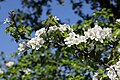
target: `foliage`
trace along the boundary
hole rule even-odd
[[[94,11],[99,10],[100,10],[104,8],[109,9],[111,9],[111,11],[114,15],[114,18],[120,18],[119,11],[120,7],[118,6],[120,6],[120,2],[117,0],[78,0],[80,1],[71,0],[72,6],[74,7],[72,7],[76,14],[84,19],[89,19],[91,15],[87,14],[83,12],[82,7],[86,6],[86,4],[89,4],[91,9],[92,10],[96,10]]]
[[[36,27],[37,29],[41,27],[37,25],[40,25],[42,20],[41,21],[41,17],[44,13],[42,12],[45,11],[46,15],[47,15],[51,14],[52,10],[52,6],[51,8],[53,2],[55,1],[53,0],[21,0],[21,4],[22,4],[24,9],[26,9],[26,11],[22,10],[23,9],[18,9],[17,12],[16,16],[17,14],[16,20],[19,24],[20,20],[22,20],[24,21],[20,23],[24,24],[24,26],[34,26],[32,27],[34,31],[35,29],[36,31]],[[70,4],[72,7],[72,9],[76,15],[77,15],[81,18],[83,18],[79,20],[75,23],[81,24],[82,20],[87,20],[91,19],[91,15],[90,15],[88,11],[88,13],[84,12],[83,8],[87,5],[89,5],[89,7],[91,10],[92,11],[100,10],[104,8],[109,9],[111,9],[111,11],[114,15],[115,20],[116,19],[120,18],[119,11],[120,13],[120,2],[117,0],[56,0],[56,4],[57,2],[59,6],[59,4],[62,6],[66,5],[65,4],[70,2],[72,4]],[[42,10],[45,8],[47,10]]]
[[[33,28],[28,25],[25,25],[21,23],[24,22],[24,19],[20,19],[20,23],[16,22],[16,13],[13,11],[10,12],[10,20],[9,25],[4,32],[8,33],[9,32],[12,37],[19,43],[19,51],[11,55],[14,57],[18,57],[18,62],[8,62],[5,60],[1,66],[1,69],[5,72],[3,73],[1,72],[0,76],[2,79],[17,80],[33,80],[31,79],[40,80],[91,80],[95,72],[99,72],[99,75],[97,75],[100,80],[109,79],[106,72],[106,68],[109,68],[111,64],[112,65],[119,61],[120,55],[119,57],[120,51],[119,52],[120,44],[120,30],[119,28],[120,24],[119,20],[114,19],[114,14],[112,14],[110,9],[106,9],[104,8],[100,11],[96,11],[89,20],[84,20],[82,24],[80,26],[79,24],[75,24],[70,26],[62,23],[55,17],[51,15],[48,16],[48,19],[41,21],[40,24],[36,25],[41,27],[36,29],[35,37],[31,37],[32,32],[34,31]],[[89,37],[86,38],[85,32],[92,30],[96,31],[91,35],[99,33],[97,36],[101,35],[103,29],[110,29],[111,32],[105,32],[107,34],[111,36],[103,38],[103,42],[96,39],[100,39],[98,37],[93,39]],[[76,34],[73,40],[73,41],[75,44],[69,43],[73,45],[69,46],[67,45],[67,41],[65,39],[72,33]],[[85,36],[86,40],[87,41],[82,41],[78,43],[74,41],[79,36]],[[94,29],[96,25],[99,29],[100,27],[100,32],[96,29]],[[104,35],[100,36],[104,37]],[[40,41],[42,40],[43,42]]]

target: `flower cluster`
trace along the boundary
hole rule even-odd
[[[30,74],[32,71],[32,70],[28,68],[22,71],[26,74]]]
[[[92,40],[101,41],[99,42],[103,43],[103,41],[106,37],[111,38],[111,32],[112,34],[111,29],[112,28],[104,28],[102,29],[101,27],[96,24],[94,28],[89,29],[86,31],[84,33],[86,37],[86,39],[90,38]]]
[[[46,33],[47,29],[46,28],[43,28],[39,29],[37,32],[36,30],[35,37],[36,38],[32,38],[32,39],[28,41],[27,46],[33,48],[31,49],[35,49],[38,50],[41,46],[42,43],[43,45],[45,41],[44,40],[41,36],[42,35]],[[48,30],[48,33],[50,33],[58,30],[62,32],[66,31],[68,28],[68,30],[72,30],[69,25],[63,24],[64,25],[59,25],[59,27],[57,26],[50,26]]]
[[[46,29],[44,28],[40,28],[42,29],[37,30],[35,34],[35,37],[40,37],[41,35],[46,33]]]
[[[66,45],[68,45],[69,48],[71,45],[77,44],[75,45],[77,45],[82,42],[86,42],[88,38],[89,39],[99,41],[102,43],[103,43],[103,41],[106,37],[111,38],[111,32],[112,34],[111,28],[103,28],[103,29],[99,26],[96,24],[94,28],[91,28],[84,32],[84,35],[86,36],[79,36],[79,35],[74,33],[73,30],[70,34],[69,32],[69,36],[64,40]]]
[[[42,45],[43,43],[44,45],[44,41],[43,38],[40,37],[41,35],[45,33],[45,28],[41,28],[40,30],[36,31],[35,36],[36,37],[29,39],[31,40],[21,42],[19,45],[18,50],[20,53],[24,51],[26,48],[27,47],[38,50]]]
[[[120,59],[115,65],[111,65],[111,66],[105,70],[108,70],[107,74],[110,79],[113,80],[118,80],[119,77],[120,79]]]
[[[116,19],[116,23],[119,23],[120,21],[120,19]]]
[[[21,52],[25,50],[25,44],[26,44],[24,40],[23,42],[19,44],[18,50]]]
[[[97,72],[93,75],[92,80],[98,80],[98,77],[99,73]]]
[[[72,32],[73,32],[73,28],[72,30],[69,25],[65,24],[61,25],[59,25],[58,30],[62,32],[63,32],[67,30],[71,31]]]
[[[70,27],[69,25],[65,24],[62,25],[61,23],[59,26],[60,27],[54,26],[49,27],[48,33],[59,30],[60,32],[64,33],[64,31],[69,30],[69,31],[73,31]]]
[[[70,33],[67,35],[69,36],[64,39],[65,43],[69,48],[70,46],[75,44],[76,45],[80,44],[82,42],[86,42],[87,40],[88,39],[95,40],[100,42],[103,43],[103,41],[106,37],[111,38],[111,32],[112,34],[111,28],[103,28],[103,30],[100,26],[99,27],[96,23],[94,28],[91,28],[84,32],[84,36],[81,36],[77,34],[76,35],[71,27],[70,29],[70,26],[66,24],[61,24],[58,26],[51,26],[47,28],[49,29],[43,28],[42,28],[36,31],[35,35],[36,36],[27,42],[27,47],[38,50],[44,43],[45,42],[41,35],[45,34],[46,32],[49,33],[54,33],[54,31],[61,31],[59,32],[63,33],[68,30]],[[20,45],[19,43],[19,47],[18,50],[20,51],[24,51],[25,49],[25,45],[26,44],[22,43]]]
[[[66,46],[67,44],[69,48],[71,45],[77,44],[75,45],[77,45],[82,42],[86,42],[86,40],[85,36],[80,36],[76,34],[73,32],[69,33],[69,36],[65,39],[64,39]]]
[[[39,37],[34,37],[36,38],[32,38],[32,39],[28,41],[27,46],[33,48],[31,49],[36,49],[37,50],[41,47],[44,42],[43,38]]]
[[[13,66],[15,63],[12,61],[10,61],[6,63],[6,66],[9,67]]]
[[[0,74],[4,74],[4,72],[1,68],[0,70]]]
[[[73,31],[70,27],[69,25],[65,24],[62,25],[61,23],[59,26],[50,26],[48,29],[48,31],[46,28],[42,28],[36,31],[35,36],[34,38],[31,38],[31,40],[27,41],[27,45],[26,42],[23,42],[19,44],[18,51],[20,52],[24,51],[26,47],[27,47],[38,50],[42,45],[42,43],[43,45],[45,41],[44,40],[41,36],[42,35],[46,33],[47,30],[47,33],[50,33],[58,30],[63,33],[64,31],[69,30],[69,31]]]
[[[59,29],[58,28],[57,26],[50,26],[48,32],[49,33],[53,32]]]

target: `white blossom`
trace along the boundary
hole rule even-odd
[[[86,42],[86,37],[84,36],[78,36],[80,35],[73,33],[75,32],[70,32],[68,38],[67,36],[64,40],[66,45],[68,45],[69,48],[70,46],[76,44],[77,45],[81,43],[82,42]]]
[[[57,21],[58,20],[60,19],[56,16],[53,16],[53,19],[54,17]]]
[[[99,27],[96,23],[94,28],[91,28],[84,32],[84,34],[88,40],[89,37],[91,40],[101,41],[99,42],[103,43],[103,41],[106,37],[111,38],[111,32],[112,34],[111,29],[112,28],[103,28],[103,30],[100,26]]]
[[[6,18],[3,23],[4,24],[9,23],[11,21],[7,18]]]
[[[19,50],[21,52],[25,50],[25,46],[24,43],[20,43],[18,48],[18,52]]]
[[[32,70],[28,68],[22,71],[26,73],[24,74],[29,74],[33,71]]]
[[[74,32],[73,31],[70,27],[69,25],[65,24],[61,24],[58,26],[54,25],[56,26],[50,26],[48,29],[48,31],[46,28],[42,28],[36,31],[35,36],[36,37],[32,38],[29,40],[24,44],[25,43],[20,43],[18,49],[19,52],[21,52],[25,50],[26,48],[27,47],[38,50],[42,45],[42,43],[43,45],[45,41],[44,40],[41,35],[45,34],[47,30],[48,34],[49,33],[59,30],[60,31],[63,33],[65,32],[63,31],[69,30],[70,32]],[[70,37],[71,41],[65,43],[68,44],[70,46],[74,44],[76,44],[80,43],[79,42],[78,38],[74,37],[75,38],[74,40]],[[73,42],[75,39],[75,42],[73,44]],[[75,36],[77,35],[75,34],[74,34]],[[83,38],[82,36],[81,39]],[[67,41],[67,38],[66,39]]]
[[[120,69],[120,61],[119,61],[116,63],[117,67],[118,65]]]
[[[73,31],[70,27],[69,25],[65,24],[61,25],[60,23],[59,27],[59,31],[63,32],[67,30],[68,28],[69,31]]]
[[[120,22],[120,19],[116,19],[116,23],[119,22]]]
[[[44,28],[40,28],[42,29],[37,30],[35,34],[36,37],[40,37],[42,34],[46,33],[46,29]]]
[[[115,69],[117,72],[117,74],[120,78],[120,62],[119,60],[116,64]]]
[[[12,61],[10,61],[6,63],[6,66],[9,67],[13,66],[15,63]]]
[[[26,47],[26,42],[28,41],[24,41],[20,43],[18,47],[18,53],[19,51],[18,55],[25,51]]]
[[[82,42],[86,42],[86,37],[84,36],[79,36],[79,41]]]
[[[73,46],[73,39],[69,37],[65,38],[67,39],[64,39],[66,46],[67,44],[69,48],[72,44]]]
[[[73,41],[72,42],[77,45],[81,42],[80,41],[79,38],[73,38]]]
[[[118,52],[120,52],[120,48],[118,48]]]
[[[106,69],[108,70],[107,74],[110,79],[115,79],[117,76],[113,66],[109,66],[111,67]]]
[[[48,33],[58,30],[58,27],[56,26],[53,26],[49,27]]]
[[[83,42],[86,43],[87,41],[87,39],[95,40],[100,42],[103,43],[103,42],[106,37],[111,38],[111,32],[112,34],[111,29],[112,28],[103,28],[103,30],[100,26],[99,27],[96,23],[94,28],[90,28],[86,31],[84,33],[84,37],[82,34],[81,36],[75,33],[74,33],[72,28],[70,28],[70,26],[66,24],[61,24],[58,26],[50,26],[48,29],[48,31],[46,28],[42,28],[36,31],[35,36],[34,38],[33,38],[27,42],[27,46],[24,46],[24,44],[19,44],[19,46],[18,50],[20,51],[24,51],[25,49],[25,47],[27,47],[38,50],[42,45],[42,43],[43,45],[45,41],[44,40],[41,36],[41,35],[46,33],[47,30],[49,34],[50,33],[52,33],[50,32],[55,33],[53,32],[58,30],[63,33],[68,30],[69,32],[68,36],[64,39],[66,45],[69,47],[73,45],[77,45]]]
[[[93,75],[92,80],[99,80],[98,77],[99,72],[98,74],[97,72]]]
[[[45,28],[41,28],[40,30],[36,31],[35,36],[36,37],[29,39],[31,40],[25,41],[27,42],[23,41],[23,42],[19,44],[18,51],[20,52],[24,51],[26,47],[27,47],[38,50],[42,45],[44,42],[43,38],[39,37],[46,32]]]
[[[3,74],[4,72],[1,68],[0,70],[0,74]]]
[[[111,37],[112,29],[110,28],[103,28],[102,33],[100,33],[104,35],[101,36],[105,37],[103,36],[108,37],[110,38]]]
[[[66,26],[60,25],[59,29],[62,33],[63,32],[67,30]]]
[[[37,37],[33,38],[32,39],[28,41],[27,46],[33,48],[31,49],[35,49],[38,50],[44,42],[43,38]]]
[[[118,77],[120,78],[120,59],[117,63],[116,61],[116,64],[112,65],[108,68],[105,70],[108,70],[107,74],[110,79],[113,80],[119,80]]]
[[[91,30],[93,29],[87,29],[89,30],[84,32],[84,33],[86,37],[87,38],[91,38],[89,39],[93,40],[95,35],[93,31]]]

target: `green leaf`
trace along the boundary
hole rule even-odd
[[[18,30],[20,33],[24,31],[24,29],[22,28],[18,28]]]
[[[113,36],[119,36],[120,38],[120,29],[116,29],[113,33],[112,37]]]

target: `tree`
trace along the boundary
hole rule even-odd
[[[19,8],[16,12],[14,16],[14,21],[15,19],[16,23],[24,24],[24,26],[35,26],[30,28],[32,28],[32,31],[35,31],[41,28],[43,26],[40,26],[42,21],[41,18],[41,17],[43,13],[43,7],[46,7],[47,11],[46,9],[46,15],[52,14],[51,13],[52,9],[51,6],[51,2],[52,4],[53,0],[40,0],[36,1],[32,0],[22,0],[21,3],[24,6],[22,7],[28,10],[25,11],[20,9]],[[80,25],[83,21],[82,20],[86,20],[86,19],[88,20],[92,18],[92,16],[83,12],[82,9],[85,5],[89,4],[91,8],[91,10],[95,11],[97,10],[101,10],[103,8],[110,9],[114,16],[114,17],[109,19],[112,21],[119,18],[120,17],[119,14],[119,1],[113,0],[104,0],[106,1],[100,0],[80,0],[78,1],[74,0],[70,0],[72,7],[72,8],[77,15],[83,19],[81,20],[76,21],[78,22],[76,23]],[[56,0],[61,6],[65,4],[65,1],[63,0]],[[22,34],[21,37],[23,36]]]
[[[6,33],[10,32],[10,35],[14,37],[17,42],[19,42],[18,52],[17,52],[11,55],[14,57],[18,57],[18,62],[16,63],[12,61],[6,61],[3,56],[3,64],[2,62],[0,73],[1,73],[0,77],[3,79],[8,79],[12,80],[16,79],[25,80],[33,79],[40,80],[65,80],[91,80],[92,78],[107,79],[115,78],[119,78],[120,77],[119,73],[119,69],[120,63],[119,65],[120,43],[120,30],[119,28],[120,24],[120,20],[114,18],[114,15],[110,9],[105,9],[104,7],[101,11],[97,11],[91,15],[91,19],[85,20],[79,26],[77,23],[73,25],[68,25],[61,22],[63,21],[58,20],[55,16],[49,15],[47,20],[40,21],[40,22],[36,23],[35,22],[38,20],[32,20],[41,17],[35,11],[34,16],[37,16],[33,18],[32,18],[21,17],[13,11],[10,12],[10,23],[7,19],[5,23],[9,23],[9,25],[6,29],[5,31]],[[36,37],[31,38],[30,35],[33,31],[36,31],[35,36]],[[30,24],[27,24],[26,20],[28,20],[28,18],[31,22]],[[29,27],[32,25],[31,23],[35,23],[34,25],[35,27]],[[93,74],[98,73],[93,78],[92,73]],[[47,4],[43,2],[45,1],[39,1],[43,4]],[[6,71],[3,71],[3,66]],[[22,12],[18,14],[22,15]],[[111,67],[114,63],[115,65]],[[33,15],[33,14],[29,16],[30,17]],[[31,3],[35,3],[34,1]],[[32,6],[27,6],[30,7]]]
[[[87,14],[82,11],[82,9],[84,6],[89,4],[91,9],[91,10],[95,11],[97,10],[101,10],[102,8],[111,9],[111,11],[114,15],[115,20],[116,19],[120,18],[119,11],[120,13],[120,2],[117,0],[68,0],[68,2],[71,2],[72,8],[74,10],[75,14],[76,14],[80,17],[84,19],[83,20],[86,19],[90,19],[91,17],[91,15]],[[26,21],[23,23],[26,25],[36,26],[37,28],[36,24],[37,25],[41,23],[38,21],[41,21],[36,19],[39,19],[41,17],[43,9],[43,7],[46,7],[47,8],[46,13],[47,15],[51,13],[52,9],[51,6],[51,2],[52,4],[53,0],[40,0],[36,1],[32,0],[22,0],[22,3],[23,7],[28,9],[30,11],[28,12],[24,11],[19,9],[18,12],[18,16],[22,18],[22,20]],[[65,4],[65,1],[63,0],[56,0],[61,6]],[[79,23],[80,24],[82,20],[80,20],[79,19],[77,23]],[[31,8],[32,10],[32,11],[30,10]],[[34,24],[31,23],[35,22],[34,23]],[[28,22],[29,20],[29,24]]]
[[[74,9],[76,14],[77,12],[77,14],[85,19],[87,18],[87,14],[86,17],[82,12],[81,7],[85,5],[84,3],[89,4],[90,4],[90,6],[92,10],[96,10],[106,8],[107,9],[111,9],[112,13],[114,14],[114,18],[120,18],[119,12],[120,10],[120,6],[119,8],[120,2],[117,0],[81,0],[79,1],[71,0],[71,2],[73,5],[73,11]]]

